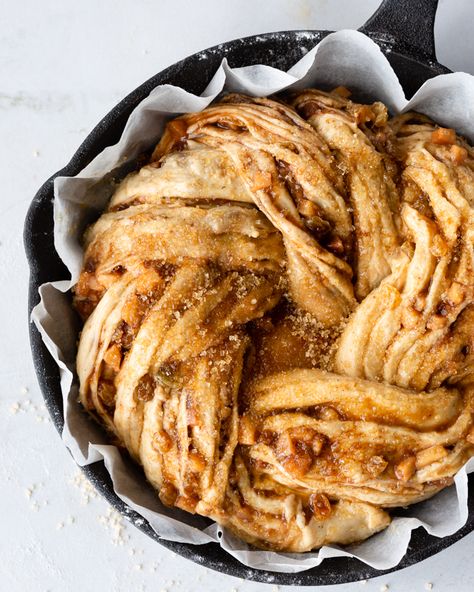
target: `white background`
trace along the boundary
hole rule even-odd
[[[131,526],[108,514],[108,505],[96,496],[89,499],[84,484],[78,483],[77,470],[46,415],[30,358],[26,318],[28,272],[22,245],[22,225],[30,200],[43,181],[66,163],[90,130],[116,102],[147,78],[190,53],[230,39],[263,32],[290,29],[340,29],[360,26],[379,4],[379,0],[100,0],[0,0],[0,297],[2,316],[0,347],[0,592],[92,591],[217,592],[272,590],[272,586],[242,581],[216,573],[175,556]],[[329,592],[379,591],[387,585],[390,591],[412,592],[428,589],[431,581],[434,591],[468,592],[474,590],[474,533],[445,551],[416,566],[366,583],[324,588]],[[453,69],[474,73],[474,1],[470,0],[441,0],[436,26],[438,59]],[[274,587],[284,592],[295,588]]]

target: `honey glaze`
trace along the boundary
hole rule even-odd
[[[279,306],[261,319],[254,322],[250,328],[250,332],[255,352],[249,364],[245,369],[247,379],[258,379],[270,374],[294,368],[318,368],[329,369],[337,338],[342,330],[343,324],[328,329],[323,326],[309,313],[301,310],[287,301],[282,301]]]

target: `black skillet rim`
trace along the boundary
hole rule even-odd
[[[289,31],[248,37],[221,44],[188,57],[151,78],[131,93],[107,114],[87,137],[67,165],[55,174],[40,188],[31,205],[25,222],[24,241],[30,267],[29,314],[38,301],[38,287],[42,282],[67,277],[54,249],[52,239],[52,212],[53,182],[55,177],[76,175],[102,149],[118,140],[117,131],[122,129],[130,112],[156,85],[173,81],[193,92],[201,92],[223,56],[227,56],[231,65],[250,64],[257,55],[257,63],[267,62],[282,68],[303,55],[302,45],[312,47],[330,31]],[[374,569],[355,559],[345,557],[326,559],[320,566],[295,574],[272,572],[245,567],[214,543],[198,546],[167,541],[159,538],[146,521],[141,522],[139,515],[132,511],[114,493],[102,461],[81,469],[98,491],[113,507],[150,537],[177,554],[214,570],[245,579],[274,584],[291,585],[325,585],[346,583],[381,576],[417,563],[435,554],[459,540],[474,529],[474,499],[469,505],[469,519],[465,526],[451,536],[442,538],[431,537],[421,528],[413,532],[408,553],[395,568],[381,571]],[[59,376],[58,371],[35,326],[30,322],[30,339],[35,368],[44,398],[56,428],[61,433],[64,421],[59,392]],[[397,62],[409,60],[426,70],[426,78],[449,72],[445,67],[428,59],[421,51],[417,59],[394,51],[386,38],[382,40],[369,33],[380,46],[397,72]],[[195,66],[200,70],[200,80],[190,85],[187,77]],[[283,42],[286,60],[274,61],[272,55]],[[48,263],[47,272],[41,262],[45,256]],[[288,51],[288,45],[293,45],[292,51]]]

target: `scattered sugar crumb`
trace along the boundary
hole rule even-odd
[[[80,490],[81,494],[81,505],[85,505],[89,504],[90,500],[98,498],[98,495],[93,486],[86,478],[82,472],[78,471],[73,477],[70,481],[73,484]]]
[[[66,519],[67,524],[74,524],[75,522],[75,517],[71,516],[68,516],[67,521]]]
[[[33,511],[38,511],[39,509],[39,504],[37,502],[33,502],[30,506],[30,509]]]
[[[134,568],[136,569],[134,570],[141,571],[143,568],[143,564],[135,564]]]
[[[28,499],[30,499],[33,493],[34,487],[34,486],[30,487],[25,489],[25,494]]]
[[[23,395],[24,395],[28,394],[29,390],[28,387],[24,386],[20,389],[20,393]]]
[[[274,585],[273,587],[272,585],[272,592],[278,592],[280,589],[278,585]]]
[[[389,586],[386,584],[380,587],[380,592],[387,592],[389,590]]]
[[[55,529],[60,530],[64,528],[64,522],[58,522]]]
[[[359,582],[361,585],[365,585],[367,584],[367,580],[366,579],[364,580],[359,581]]]
[[[36,149],[34,150],[33,151],[33,157],[37,158],[38,156],[39,158],[40,152]]]
[[[111,532],[112,538],[112,543],[117,546],[122,545],[129,539],[129,536],[125,534],[125,529],[122,515],[110,506],[107,510],[105,515],[98,515],[98,521],[105,526],[105,528]]]
[[[10,407],[10,412],[11,414],[15,414],[19,412],[21,409],[19,404],[17,403],[13,403]]]
[[[430,582],[426,582],[424,586],[425,590],[432,590],[433,586],[434,585]]]

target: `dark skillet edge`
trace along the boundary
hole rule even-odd
[[[30,207],[25,221],[24,242],[30,267],[29,314],[38,301],[38,286],[45,281],[68,277],[54,249],[52,230],[52,212],[53,182],[55,177],[75,175],[106,146],[116,142],[131,111],[156,85],[171,82],[185,87],[192,92],[200,93],[224,56],[234,65],[234,53],[238,53],[240,63],[250,64],[253,60],[246,57],[251,55],[255,63],[272,61],[267,47],[292,46],[293,50],[280,59],[291,63],[295,61],[294,44],[301,44],[296,35],[304,34],[310,48],[327,35],[328,31],[279,32],[239,39],[213,47],[188,57],[148,80],[131,93],[106,115],[87,137],[67,165],[55,174],[40,188]],[[358,560],[343,557],[327,559],[318,567],[296,574],[278,573],[247,568],[225,552],[216,544],[198,546],[171,542],[159,538],[147,522],[127,507],[113,491],[110,479],[102,461],[81,469],[97,490],[120,513],[146,534],[175,553],[214,570],[238,577],[266,583],[288,585],[324,585],[346,583],[381,576],[417,563],[453,544],[474,529],[474,499],[470,498],[468,523],[454,535],[440,539],[430,536],[421,528],[413,532],[409,552],[395,568],[382,571],[373,569]],[[30,340],[36,373],[48,409],[58,432],[62,432],[64,420],[60,393],[58,368],[46,348],[36,327],[30,322]],[[412,94],[414,77],[418,86],[429,77],[450,71],[420,53],[420,59],[407,56],[392,50],[391,41],[369,32],[370,36],[379,44],[403,82],[408,94]],[[200,77],[190,81],[187,70],[192,70],[192,62],[200,64]],[[413,64],[419,73],[417,77],[411,75]],[[47,267],[42,266],[42,258],[47,262]],[[202,62],[207,64],[203,73]]]

